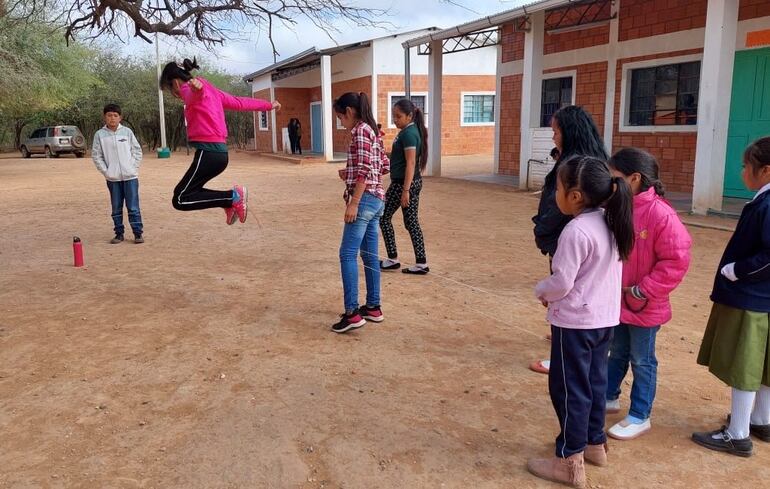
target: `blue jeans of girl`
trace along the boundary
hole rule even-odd
[[[344,293],[344,306],[346,312],[353,311],[358,308],[358,281],[359,275],[357,258],[360,253],[365,269],[365,276],[367,292],[366,299],[366,304],[372,306],[380,306],[380,270],[378,250],[379,223],[384,209],[384,201],[365,191],[360,201],[356,220],[352,223],[345,223],[339,253]]]
[[[608,370],[607,400],[617,400],[621,393],[621,385],[630,365],[634,376],[630,397],[631,401],[629,415],[641,420],[645,420],[650,417],[652,407],[656,392],[658,362],[655,353],[655,346],[656,336],[661,326],[649,327],[642,327],[625,324],[621,324],[614,328],[613,337],[610,347]]]

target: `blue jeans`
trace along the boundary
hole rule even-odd
[[[610,353],[608,365],[608,373],[607,400],[617,400],[621,393],[621,385],[630,364],[634,377],[630,396],[631,402],[629,413],[633,417],[644,420],[650,417],[652,407],[656,392],[658,362],[655,353],[655,342],[660,326],[650,327],[642,327],[625,324],[621,324],[614,328],[614,333],[610,348]]]
[[[365,191],[361,199],[356,219],[354,223],[345,223],[339,253],[344,293],[344,303],[345,311],[352,311],[358,308],[358,267],[357,256],[360,252],[364,265],[367,294],[366,304],[372,306],[380,305],[380,269],[378,252],[378,243],[379,223],[384,207],[384,201]]]
[[[123,213],[123,205],[124,201],[128,214],[129,223],[135,235],[142,233],[143,228],[139,204],[138,179],[114,182],[112,181],[106,181],[110,194],[112,210],[112,217],[114,224],[114,230],[116,234],[124,234]]]

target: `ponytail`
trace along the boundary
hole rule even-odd
[[[626,260],[631,253],[634,243],[634,233],[632,213],[633,205],[633,196],[630,188],[626,181],[621,177],[612,177],[611,182],[613,191],[605,205],[605,219],[608,226],[613,234],[621,260]]]
[[[626,260],[630,254],[634,244],[634,234],[632,214],[633,200],[631,189],[622,177],[613,177],[606,162],[594,157],[577,155],[568,158],[559,165],[557,175],[566,189],[578,189],[582,194],[586,208],[605,207],[605,222],[612,233],[621,259]]]
[[[407,116],[412,116],[412,121],[417,127],[421,137],[421,140],[418,164],[421,172],[424,172],[427,165],[428,157],[428,134],[425,122],[425,118],[421,109],[414,104],[411,100],[405,98],[396,102],[394,105],[401,112]]]
[[[190,72],[195,69],[200,69],[195,57],[191,60],[185,58],[181,66],[174,62],[170,62],[166,64],[161,74],[159,81],[160,88],[170,90],[173,86],[173,82],[176,78],[186,82],[194,78]]]
[[[358,118],[370,126],[373,131],[379,136],[379,132],[376,120],[372,112],[371,104],[368,97],[365,92],[347,92],[337,99],[333,105],[334,110],[339,114],[345,114],[348,107],[352,108]]]

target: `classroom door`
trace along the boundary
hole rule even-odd
[[[725,167],[724,190],[724,197],[751,198],[754,194],[745,188],[741,176],[742,156],[745,149],[751,142],[761,137],[770,135],[770,48],[736,52],[735,59]]]
[[[311,151],[315,153],[323,153],[324,149],[323,140],[323,120],[322,107],[320,103],[311,103]]]

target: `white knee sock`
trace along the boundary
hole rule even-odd
[[[744,391],[732,388],[731,415],[731,421],[727,431],[733,439],[746,439],[749,435],[749,427],[751,414],[756,396],[756,392],[750,391]]]
[[[751,415],[751,424],[758,425],[766,425],[770,424],[770,387],[762,385],[756,397],[755,405]]]

